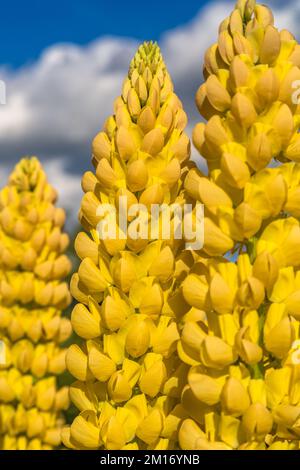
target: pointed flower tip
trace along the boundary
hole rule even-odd
[[[19,191],[29,191],[34,189],[37,183],[38,179],[37,177],[42,168],[40,162],[36,156],[27,156],[22,158],[19,163],[15,166],[14,170],[10,176],[9,180],[9,184],[16,187]]]
[[[144,43],[140,45],[138,49],[137,54],[139,54],[141,58],[151,60],[158,55],[161,55],[160,49],[157,43],[158,42],[150,41],[145,41]]]
[[[163,60],[160,49],[157,43],[152,41],[146,41],[140,45],[130,65],[129,74],[130,77],[136,68],[140,74],[146,67],[149,67],[152,73],[156,71],[159,66],[163,65]]]
[[[256,5],[256,0],[238,0],[236,4],[236,9],[239,9],[244,17],[248,20],[249,20],[254,12]]]

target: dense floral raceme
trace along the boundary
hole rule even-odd
[[[126,201],[128,208],[137,203],[146,205],[146,217],[151,218],[151,204],[182,204],[186,201],[183,183],[189,165],[190,143],[184,131],[187,120],[180,101],[173,91],[173,87],[157,44],[145,43],[138,50],[132,62],[120,96],[115,102],[113,115],[107,119],[103,130],[94,138],[92,150],[95,172],[87,172],[83,177],[82,184],[84,192],[79,217],[85,232],[79,233],[75,242],[75,248],[81,262],[78,272],[72,277],[71,292],[78,302],[72,313],[72,324],[75,331],[84,341],[69,348],[66,359],[68,369],[77,380],[70,388],[71,399],[80,412],[69,428],[65,428],[62,434],[63,442],[67,447],[79,449],[164,449],[178,447],[178,425],[182,417],[180,399],[188,368],[178,357],[176,349],[179,336],[177,316],[182,315],[181,303],[185,303],[182,295],[178,294],[176,288],[180,280],[193,264],[196,255],[182,251],[182,241],[172,238],[165,240],[161,237],[141,236],[135,239],[131,230],[136,226],[136,217],[128,215],[126,235],[103,239],[99,234],[98,225],[103,216],[98,214],[98,208],[108,203],[113,205],[119,214],[121,201]]]
[[[67,284],[63,280],[68,274],[71,268],[69,259],[63,254],[69,243],[68,236],[61,231],[65,220],[64,210],[55,207],[56,193],[47,181],[46,176],[38,160],[34,157],[22,159],[11,175],[8,184],[0,193],[0,338],[2,342],[0,362],[0,450],[17,449],[22,450],[51,449],[61,445],[61,429],[64,423],[62,413],[69,405],[68,388],[57,388],[57,376],[65,370],[65,350],[60,346],[71,334],[71,325],[69,320],[61,317],[62,310],[68,306],[71,299]]]
[[[295,84],[300,78],[300,47],[289,32],[275,29],[272,11],[252,0],[239,0],[232,14],[221,24],[218,41],[206,53],[204,70],[205,82],[199,89],[196,100],[200,112],[206,121],[195,126],[193,141],[208,165],[208,177],[192,168],[185,180],[186,191],[195,200],[205,204],[206,213],[204,258],[199,258],[181,284],[183,298],[192,309],[183,319],[178,350],[182,362],[189,366],[188,379],[183,391],[181,403],[184,418],[180,426],[179,441],[182,449],[298,449],[300,437],[300,270],[300,188],[299,184],[300,166],[300,108],[294,98]]]

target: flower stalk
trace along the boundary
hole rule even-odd
[[[294,101],[294,82],[300,78],[300,46],[290,32],[276,29],[272,12],[268,7],[257,4],[255,0],[239,0],[230,16],[220,24],[218,42],[209,48],[205,56],[204,73],[205,81],[198,91],[195,99],[199,110],[206,121],[195,125],[193,142],[208,165],[208,177],[196,169],[191,169],[185,180],[186,191],[194,200],[205,204],[206,216],[210,221],[205,227],[204,259],[198,259],[182,284],[183,296],[191,309],[184,322],[179,346],[181,360],[190,366],[187,383],[182,394],[182,406],[189,416],[182,422],[179,433],[179,442],[182,449],[299,449],[299,433],[300,401],[298,393],[299,373],[298,347],[299,341],[299,264],[300,233],[298,201],[299,185],[299,104]],[[229,259],[230,251],[236,254]]]
[[[61,346],[71,334],[71,325],[69,320],[61,315],[71,300],[68,287],[64,280],[71,268],[70,262],[64,253],[69,243],[68,236],[62,231],[65,219],[64,210],[55,207],[56,192],[47,181],[46,176],[36,157],[22,159],[11,174],[8,184],[0,193],[0,339],[3,345],[0,368],[0,450],[28,450],[51,449],[61,446],[60,432],[64,422],[63,413],[69,406],[68,387],[58,388],[57,379],[65,370],[65,349]]]
[[[100,210],[106,202],[113,206],[118,214],[121,210],[120,196],[128,207],[138,203],[146,206],[146,217],[151,219],[151,205],[156,204],[183,204],[186,198],[183,184],[190,152],[190,142],[184,131],[188,119],[175,92],[157,44],[145,43],[138,50],[132,61],[119,98],[115,102],[113,115],[107,119],[103,130],[94,139],[92,148],[94,171],[85,173],[81,182],[84,191],[79,218],[85,231],[78,234],[75,245],[81,264],[71,283],[72,294],[78,302],[72,313],[72,324],[75,331],[83,340],[81,345],[72,345],[68,351],[66,360],[68,369],[77,380],[70,388],[71,399],[80,412],[69,428],[64,428],[63,441],[67,447],[79,449],[166,449],[176,447],[178,438],[177,428],[181,415],[178,406],[187,368],[178,358],[176,347],[179,337],[176,315],[182,315],[179,306],[173,298],[174,287],[187,263],[193,264],[193,256],[182,259],[182,240],[145,237],[133,238],[131,229],[138,223],[135,216],[128,215],[126,235],[118,237],[101,238],[98,229],[104,215]]]

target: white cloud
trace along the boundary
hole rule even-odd
[[[7,81],[7,105],[0,108],[0,127],[1,141],[5,143],[13,140],[15,135],[20,140],[31,143],[56,139],[60,142],[79,143],[93,132],[104,112],[108,110],[120,87],[128,61],[136,46],[134,42],[115,39],[101,39],[85,47],[70,45],[57,45],[47,49],[37,63],[13,73],[7,73],[4,77]]]
[[[107,37],[98,40],[84,47],[68,44],[58,44],[46,50],[37,62],[29,66],[13,71],[0,67],[0,78],[7,82],[7,104],[0,107],[0,142],[1,148],[0,185],[2,185],[12,165],[24,154],[38,154],[45,165],[50,179],[60,193],[60,203],[72,212],[74,221],[81,195],[79,174],[90,168],[90,143],[92,138],[102,126],[105,119],[112,111],[113,101],[120,91],[122,81],[127,71],[129,62],[137,46],[136,40]],[[221,20],[230,13],[234,2],[218,0],[208,4],[193,21],[164,34],[160,43],[166,62],[174,80],[176,90],[183,101],[191,119],[189,130],[198,117],[194,104],[194,94],[202,79],[202,61],[205,49],[216,40],[218,26]],[[297,34],[300,17],[300,3],[296,0],[288,0],[284,3],[274,0],[268,3],[275,6],[276,23],[279,27],[289,29]]]
[[[27,104],[25,95],[21,91],[21,93],[16,91],[11,97],[9,101],[5,107],[1,107],[0,111],[2,111],[2,118],[0,124],[0,133],[8,139],[18,139],[22,138],[24,130],[28,128],[30,124],[31,114],[30,108]]]

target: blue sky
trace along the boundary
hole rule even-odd
[[[0,50],[0,59],[2,64],[8,64],[15,67],[34,61],[46,47],[56,43],[69,42],[80,44],[85,44],[103,35],[108,35],[135,38],[141,40],[153,39],[158,40],[163,32],[174,28],[191,20],[205,4],[211,0],[187,0],[183,1],[149,0],[112,1],[92,0],[58,0],[44,1],[38,0],[19,0],[14,1],[2,2],[1,7]]]

